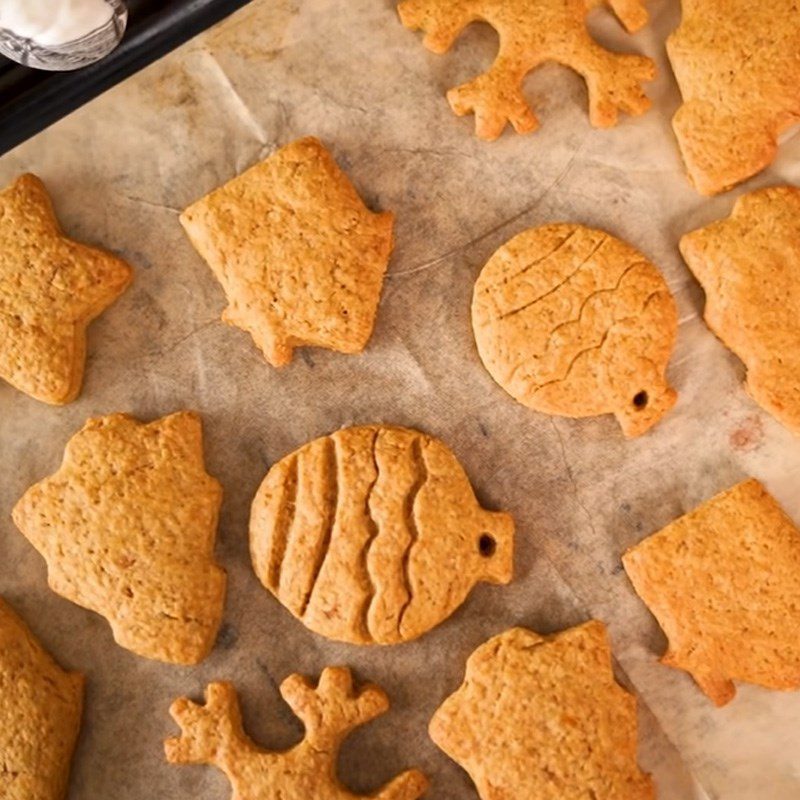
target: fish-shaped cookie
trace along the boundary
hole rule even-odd
[[[541,412],[572,417],[585,417],[613,413],[627,437],[642,435],[674,405],[677,396],[664,375],[677,332],[677,312],[675,302],[660,271],[631,246],[605,232],[574,224],[551,224],[521,232],[495,252],[481,272],[475,284],[472,305],[472,323],[479,355],[494,380],[520,403]]]
[[[464,682],[437,710],[428,728],[434,742],[469,773],[482,800],[655,800],[652,778],[639,769],[636,761],[637,741],[636,699],[616,682],[612,669],[610,644],[603,624],[595,620],[546,637],[525,628],[513,628],[488,640],[468,658]]]
[[[460,605],[476,582],[507,583],[512,577],[513,519],[506,513],[483,510],[475,498],[467,476],[453,454],[440,441],[411,429],[373,425],[347,428],[309,442],[272,466],[253,500],[250,523],[250,547],[253,566],[261,582],[310,629],[329,638],[360,644],[388,644],[416,638],[445,619]]]
[[[4,600],[0,597],[0,798],[7,800],[62,800],[66,794],[72,755],[80,726],[83,700],[84,678],[80,673],[64,671],[42,647],[25,624]]]
[[[711,329],[747,366],[746,389],[754,400],[794,433],[800,435],[800,188],[776,185],[739,196],[729,217],[682,236],[680,243],[681,253],[706,293],[704,319]]]

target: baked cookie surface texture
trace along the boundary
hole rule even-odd
[[[571,224],[553,224],[523,231],[496,251],[476,280],[472,303],[472,324],[479,355],[494,380],[520,403],[543,413],[583,418],[612,412],[627,437],[637,436],[649,430],[675,403],[677,396],[664,377],[677,332],[676,304],[660,272],[634,248],[602,231]]]
[[[182,735],[165,741],[166,759],[173,764],[213,764],[228,776],[235,800],[404,800],[417,800],[427,789],[427,779],[415,769],[404,772],[380,790],[370,795],[357,795],[341,786],[335,776],[339,750],[348,733],[385,712],[389,704],[385,693],[373,685],[354,690],[350,671],[345,668],[325,668],[316,687],[299,674],[290,675],[280,686],[281,695],[305,726],[305,738],[290,750],[274,752],[259,748],[244,732],[236,693],[232,685],[220,682],[207,685],[204,706],[182,698],[173,703],[170,713],[182,730]]]
[[[610,6],[628,31],[634,31],[646,23],[647,16],[643,0],[485,0],[404,0],[397,6],[401,21],[408,29],[425,31],[424,46],[436,53],[445,53],[468,24],[479,20],[487,22],[498,31],[500,42],[499,52],[491,68],[473,81],[448,91],[447,98],[453,111],[460,116],[474,112],[477,137],[491,141],[499,137],[509,122],[518,134],[530,132],[538,128],[538,120],[524,97],[521,84],[527,73],[546,62],[555,61],[571,68],[585,79],[589,96],[590,121],[596,128],[616,125],[619,110],[637,116],[651,106],[640,84],[655,78],[655,65],[651,59],[636,55],[614,53],[600,46],[586,29],[586,17],[590,9],[599,5]]]
[[[228,303],[222,320],[248,331],[268,362],[276,367],[290,363],[295,346],[311,345],[352,354],[365,348],[373,329],[385,273],[393,244],[393,214],[372,212],[363,204],[354,187],[319,140],[309,137],[293,142],[188,207],[179,218],[197,252],[204,258],[225,291]]]
[[[667,50],[684,102],[673,117],[673,126],[690,180],[701,194],[710,195],[726,190],[767,167],[775,159],[778,137],[783,131],[800,121],[800,6],[793,0],[681,0],[682,18],[679,28],[667,39]]]
[[[116,643],[140,655],[172,663],[193,664],[203,659],[213,646],[222,615],[226,579],[213,554],[222,490],[218,482],[204,471],[201,420],[191,412],[179,412],[145,425],[122,413],[90,420],[69,440],[59,471],[29,488],[12,511],[15,524],[47,561],[49,586],[58,594],[109,619]]]
[[[730,217],[683,236],[680,242],[681,253],[706,293],[704,318],[711,329],[747,366],[746,389],[755,401],[795,434],[800,434],[800,190],[785,186],[762,189],[739,197]]]
[[[43,182],[33,175],[25,173],[0,193],[0,378],[37,400],[52,404],[65,404],[75,399],[80,391],[84,372],[87,326],[120,295],[132,280],[132,267],[111,253],[73,241],[62,233]]]
[[[652,800],[655,796],[652,780],[638,768],[636,759],[637,743],[636,700],[615,681],[611,664],[611,652],[605,628],[600,622],[592,621],[547,637],[523,628],[513,628],[481,645],[468,659],[464,681],[458,690],[444,701],[431,720],[429,731],[434,742],[469,773],[482,800],[583,800],[591,798],[614,800]]]
[[[41,646],[26,625],[0,597],[0,796],[5,800],[62,800],[66,795],[72,755],[80,727],[83,701],[84,681],[82,674],[64,671]]]
[[[485,511],[478,505],[467,477],[454,455],[441,442],[417,431],[389,426],[360,426],[341,430],[309,443],[274,464],[263,481],[251,506],[250,549],[254,568],[263,585],[312,631],[336,640],[360,644],[389,644],[416,638],[445,619],[459,607],[476,582],[508,583],[512,577],[513,521],[507,513]]]
[[[687,671],[716,705],[726,705],[735,695],[734,679],[784,691],[800,687],[800,531],[758,481],[749,479],[720,494],[628,550],[623,557],[623,565],[638,595],[653,613],[668,638],[668,648],[661,663]]]

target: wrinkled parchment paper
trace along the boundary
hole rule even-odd
[[[74,765],[69,800],[229,797],[224,778],[212,768],[168,766],[162,756],[162,738],[175,732],[166,708],[178,694],[199,695],[208,679],[232,679],[241,692],[246,728],[264,746],[287,747],[301,737],[301,726],[278,696],[277,684],[293,670],[315,675],[327,664],[347,664],[388,691],[391,712],[352,735],[342,753],[339,774],[354,790],[370,791],[405,767],[418,766],[432,778],[431,798],[459,800],[477,797],[466,775],[428,740],[425,728],[434,709],[461,681],[465,659],[486,638],[518,623],[551,632],[595,616],[609,623],[619,677],[640,696],[641,765],[654,773],[661,800],[795,800],[800,794],[800,696],[741,686],[735,702],[717,711],[684,674],[657,664],[665,639],[620,570],[620,551],[748,474],[761,478],[794,518],[800,521],[800,442],[755,406],[742,389],[743,366],[711,334],[700,319],[703,297],[676,249],[680,234],[727,214],[740,191],[784,181],[800,183],[800,136],[785,143],[774,167],[736,191],[708,201],[690,189],[668,123],[680,100],[664,52],[664,38],[679,22],[677,0],[652,0],[652,24],[634,38],[626,35],[607,12],[595,12],[591,25],[603,43],[655,57],[660,77],[648,87],[655,108],[606,132],[588,126],[584,84],[566,69],[549,65],[528,78],[525,88],[543,122],[537,134],[484,143],[472,136],[473,119],[453,117],[442,93],[489,65],[498,40],[489,26],[473,25],[447,56],[434,56],[399,23],[391,0],[256,0],[252,5],[0,159],[0,183],[30,169],[46,180],[65,228],[74,237],[111,246],[136,266],[135,283],[91,328],[87,376],[81,398],[65,408],[52,408],[0,385],[0,589],[62,663],[89,676],[85,719]],[[464,465],[483,504],[512,512],[518,524],[515,581],[508,587],[479,586],[458,614],[417,642],[379,650],[334,644],[310,633],[262,589],[249,564],[246,535],[249,502],[270,464],[301,444],[343,425],[378,421],[419,427],[447,441]],[[226,487],[217,552],[230,577],[224,626],[213,654],[196,669],[149,663],[114,645],[107,622],[48,591],[44,563],[9,520],[10,509],[29,484],[56,470],[66,441],[89,416],[123,410],[152,419],[184,407],[203,413],[208,468]],[[575,421],[539,415],[516,404],[495,385],[478,360],[468,320],[473,279],[496,247],[527,227],[559,219],[597,225],[631,242],[662,268],[679,305],[681,325],[668,376],[681,395],[678,406],[650,434],[625,442],[612,417]],[[267,366],[247,335],[219,322],[223,292],[189,244],[177,221],[178,210],[286,142],[311,133],[324,139],[370,206],[397,212],[396,242],[373,339],[361,357],[306,349],[280,372]]]

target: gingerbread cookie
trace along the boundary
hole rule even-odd
[[[277,367],[291,362],[294,346],[313,345],[351,354],[363,350],[372,334],[384,276],[393,244],[393,214],[369,212],[344,173],[318,139],[308,137],[293,142],[187,208],[179,218],[196,250],[206,261],[225,290],[228,304],[222,319],[249,332],[269,363]]]
[[[25,173],[0,193],[0,378],[34,398],[52,404],[66,404],[79,395],[84,369],[87,325],[120,295],[132,280],[132,268],[111,253],[73,241],[65,236],[60,228],[44,185],[36,176]]]
[[[62,800],[66,795],[71,760],[81,721],[84,681],[82,674],[65,672],[42,647],[25,624],[0,597],[0,796],[6,800]]]
[[[746,388],[755,401],[796,434],[800,434],[800,190],[790,187],[775,187],[756,191],[738,198],[730,217],[681,237],[680,248],[684,258],[706,292],[705,320],[711,329],[745,364],[748,370]]]
[[[305,737],[299,744],[283,752],[268,751],[257,746],[244,732],[235,689],[229,683],[212,683],[205,689],[206,704],[201,706],[183,698],[174,703],[169,711],[182,730],[182,736],[167,740],[165,746],[167,761],[176,764],[213,764],[228,776],[236,800],[355,800],[368,797],[372,800],[415,800],[423,795],[428,785],[425,776],[415,770],[404,772],[379,791],[368,796],[355,794],[340,786],[336,776],[339,748],[349,732],[385,712],[389,704],[385,693],[375,686],[367,686],[355,692],[350,671],[345,668],[325,668],[316,688],[299,674],[291,675],[281,683],[280,694],[305,726]]]
[[[333,639],[361,644],[387,644],[416,638],[449,616],[460,605],[476,582],[507,583],[512,578],[513,521],[508,514],[485,511],[477,504],[468,479],[455,457],[442,443],[417,431],[387,426],[361,426],[341,430],[311,442],[277,462],[267,474],[253,502],[250,523],[250,548],[254,568],[261,582],[311,630]]]
[[[684,102],[673,118],[673,126],[690,179],[699,193],[710,195],[723,191],[759,172],[775,159],[778,136],[800,120],[800,93],[797,88],[800,77],[800,8],[794,0],[682,0],[682,23],[667,41],[667,50]]]
[[[408,28],[425,30],[424,46],[436,53],[445,53],[467,25],[476,20],[488,21],[497,31],[501,42],[498,55],[490,70],[469,83],[450,90],[446,96],[456,115],[475,114],[477,136],[488,141],[498,138],[509,121],[518,134],[530,132],[538,128],[538,120],[524,97],[521,84],[527,73],[545,62],[554,61],[568,66],[585,78],[588,89],[591,125],[607,128],[616,124],[619,109],[636,116],[651,107],[640,84],[655,77],[655,63],[647,57],[614,53],[600,46],[590,35],[586,27],[586,16],[591,7],[603,4],[604,0],[438,0],[404,0],[397,6],[401,21]],[[630,32],[637,29],[647,21],[643,0],[605,0]]]
[[[735,697],[734,679],[784,691],[800,687],[800,531],[758,481],[749,479],[720,494],[628,550],[622,558],[625,569],[638,594],[658,620],[670,643],[661,663],[687,671],[718,707]]]
[[[522,232],[497,250],[483,269],[475,285],[472,304],[472,325],[480,357],[495,381],[521,404],[545,413],[578,418],[613,413],[627,437],[644,433],[674,405],[677,395],[666,383],[665,371],[677,333],[676,305],[660,272],[635,249],[605,232],[571,224],[552,224]]]
[[[514,628],[490,639],[470,656],[463,685],[440,706],[428,727],[432,740],[469,773],[482,800],[583,800],[590,798],[614,800],[652,800],[655,796],[651,777],[641,772],[636,763],[637,738],[636,699],[615,682],[611,664],[611,652],[604,626],[595,620],[551,636],[543,636],[523,628]]]
[[[71,601],[107,617],[117,643],[140,655],[173,663],[192,664],[201,661],[212,648],[222,616],[226,580],[224,571],[215,563],[213,551],[222,492],[219,483],[204,471],[201,420],[194,413],[180,412],[145,425],[122,413],[89,420],[69,442],[59,471],[31,487],[13,509],[14,522],[47,561],[49,587]]]

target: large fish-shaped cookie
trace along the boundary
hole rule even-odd
[[[440,442],[417,431],[389,426],[360,426],[341,430],[311,442],[272,465],[253,502],[250,523],[250,545],[253,564],[260,581],[310,629],[329,638],[360,644],[388,644],[416,638],[452,614],[477,582],[507,583],[511,579],[514,524],[509,514],[485,511],[478,505],[467,477],[454,455]]]

